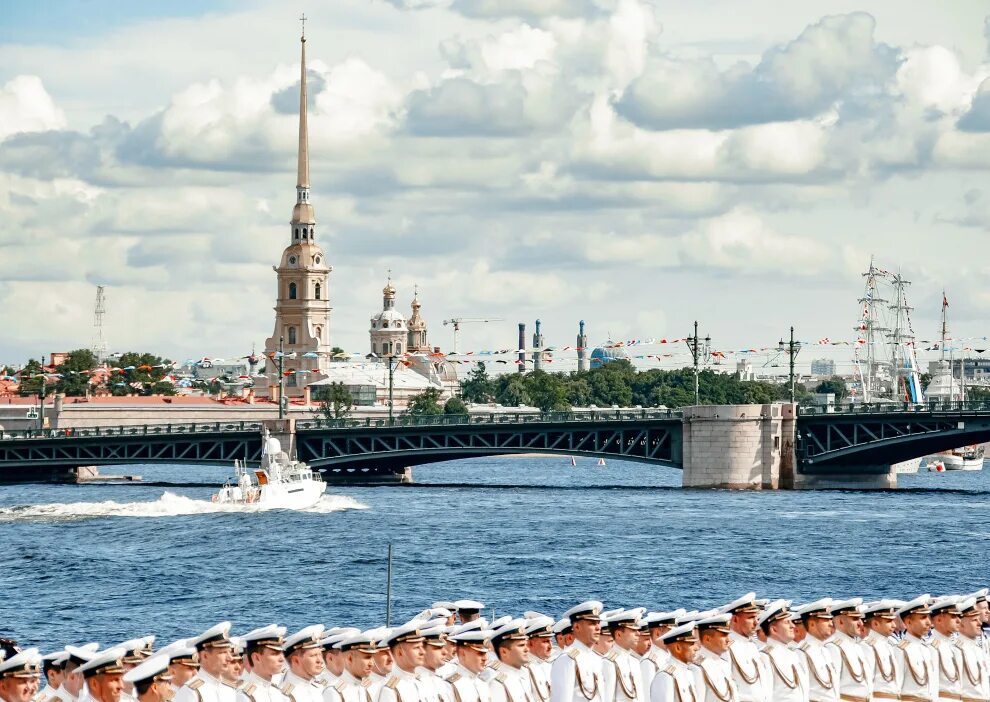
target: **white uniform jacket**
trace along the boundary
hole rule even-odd
[[[549,702],[551,687],[550,682],[551,662],[537,658],[531,655],[526,668],[529,680],[529,685],[531,696],[533,702]]]
[[[405,671],[395,664],[390,675],[380,690],[378,702],[427,702],[427,697],[418,677],[415,673]]]
[[[726,657],[720,656],[702,646],[695,662],[695,686],[699,702],[739,702],[738,690],[732,676],[731,666]]]
[[[774,702],[809,702],[808,682],[802,661],[802,655],[796,649],[770,638],[761,653],[767,673],[767,680],[770,684],[769,697]]]
[[[832,663],[837,672],[838,692],[844,702],[869,702],[872,692],[872,677],[867,662],[867,649],[858,641],[841,632],[836,632],[830,639],[826,647],[832,657]]]
[[[228,683],[219,680],[200,668],[197,672],[176,694],[173,702],[236,702],[236,688]]]
[[[322,702],[323,697],[324,685],[315,679],[307,680],[297,675],[290,670],[285,673],[279,688],[286,696],[290,702]]]
[[[959,651],[959,661],[961,670],[960,679],[960,693],[962,697],[962,702],[971,702],[984,701],[990,699],[990,668],[987,656],[983,649],[979,638],[974,639],[960,634],[955,641],[954,644]]]
[[[862,643],[866,652],[866,658],[867,668],[872,682],[873,696],[874,700],[895,700],[899,699],[903,671],[898,668],[894,647],[887,638],[871,630]]]
[[[902,673],[901,698],[904,702],[929,702],[937,699],[938,687],[938,676],[934,669],[934,656],[931,647],[920,639],[907,633],[894,649],[896,661],[899,669]]]
[[[605,702],[646,702],[646,691],[643,685],[640,661],[629,651],[613,644],[612,648],[603,657],[603,693]]]
[[[477,675],[458,663],[454,671],[446,680],[451,687],[451,692],[454,702],[490,702],[490,691],[489,684],[484,681]]]
[[[648,697],[651,684],[657,673],[668,665],[671,657],[668,651],[657,646],[653,645],[640,659],[640,665],[642,674],[643,684],[644,696]]]
[[[603,684],[601,666],[602,659],[588,647],[579,641],[574,641],[551,665],[551,702],[606,702],[602,693]]]
[[[373,702],[372,691],[372,681],[370,677],[360,680],[345,670],[336,680],[334,684],[325,688],[322,699],[326,702]]]
[[[753,640],[744,637],[733,631],[730,635],[730,646],[727,656],[731,667],[733,679],[736,685],[740,702],[768,702],[767,692],[770,686],[764,681],[759,649]]]
[[[236,696],[237,702],[289,702],[289,698],[283,693],[273,681],[265,680],[253,673],[248,673],[244,679],[244,684],[236,690]]]
[[[839,691],[838,686],[839,676],[825,643],[810,634],[808,634],[798,647],[799,658],[802,662],[808,682],[809,698],[812,702],[836,702],[839,698]]]
[[[699,702],[699,696],[695,684],[694,666],[683,663],[672,657],[668,665],[655,676],[650,688],[649,695],[650,702]]]
[[[528,672],[525,668],[516,668],[503,663],[489,683],[490,695],[491,702],[534,702],[530,696]]]

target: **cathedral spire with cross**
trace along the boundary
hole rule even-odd
[[[281,347],[286,356],[286,395],[297,397],[304,394],[304,386],[324,378],[331,361],[330,327],[329,275],[332,270],[321,247],[315,241],[315,213],[310,197],[311,191],[309,149],[305,14],[302,18],[300,81],[296,199],[290,223],[290,240],[275,271],[277,275],[277,289],[274,333],[266,342],[265,350],[270,359]],[[271,375],[272,366],[269,362],[267,370]],[[269,397],[274,396],[269,384]]]

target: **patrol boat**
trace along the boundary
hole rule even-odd
[[[219,492],[211,497],[214,503],[250,506],[259,510],[280,509],[304,509],[314,506],[325,492],[326,486],[320,475],[316,473],[305,463],[290,459],[277,438],[270,436],[266,428],[263,438],[263,447],[260,467],[252,471],[239,461],[235,461],[235,475],[232,481],[228,480]]]

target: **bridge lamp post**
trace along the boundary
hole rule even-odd
[[[795,384],[795,360],[801,349],[801,343],[794,338],[794,327],[790,326],[790,339],[786,346],[783,339],[779,340],[778,349],[781,352],[787,349],[789,357],[789,378],[790,402],[794,404],[796,395]]]
[[[394,421],[393,412],[394,372],[396,365],[396,358],[391,351],[385,356],[388,366],[388,409],[389,425],[393,425]]]
[[[284,419],[286,406],[285,397],[284,353],[284,337],[280,336],[279,343],[278,374],[279,372],[279,409],[278,416],[279,420]]]
[[[700,341],[698,337],[698,322],[694,321],[694,334],[686,340],[693,357],[694,377],[695,405],[700,405],[700,395],[699,376],[700,370],[699,365],[702,354],[706,363],[709,357],[711,337],[707,335],[704,340],[704,348],[700,348]]]

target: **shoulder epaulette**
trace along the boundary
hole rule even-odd
[[[360,682],[360,686],[364,688],[369,688],[373,683],[373,681],[369,678],[371,677],[364,677]]]
[[[579,651],[575,648],[571,648],[567,650],[567,655],[571,658],[576,661],[579,655]]]
[[[399,683],[399,679],[395,676],[391,676],[385,683],[385,687],[392,689],[395,689]]]
[[[908,645],[909,645],[909,641],[905,639],[902,639],[897,645],[899,648],[903,649],[907,649]]]
[[[496,670],[500,669],[502,665],[500,661],[496,659],[497,660],[492,660],[488,666],[494,670]]]
[[[673,676],[675,672],[675,665],[671,664],[664,668],[663,672]]]
[[[256,688],[256,684],[248,684],[243,687],[241,691],[248,695],[252,695]]]
[[[941,640],[935,639],[933,640],[932,640],[930,644],[933,648],[937,649],[939,648],[941,644]]]
[[[798,648],[803,651],[807,652],[808,648],[809,650],[810,645],[806,639],[799,644]]]
[[[506,673],[502,672],[503,673],[498,673],[495,677],[495,679],[499,682],[504,684],[507,679]]]
[[[340,680],[332,686],[336,691],[342,693],[346,685],[345,680]]]
[[[236,690],[240,688],[239,681],[236,683],[229,682],[225,680],[220,680],[221,684],[226,685],[226,686]]]
[[[193,690],[197,690],[204,685],[204,680],[201,678],[195,678],[189,681],[186,685],[189,688]]]
[[[449,683],[454,683],[461,679],[461,674],[456,671],[450,675],[446,680]]]
[[[613,663],[616,659],[618,654],[614,651],[610,651],[605,654],[604,658],[609,661]]]
[[[294,689],[294,686],[291,684],[286,684],[280,689],[286,696],[291,696]]]

